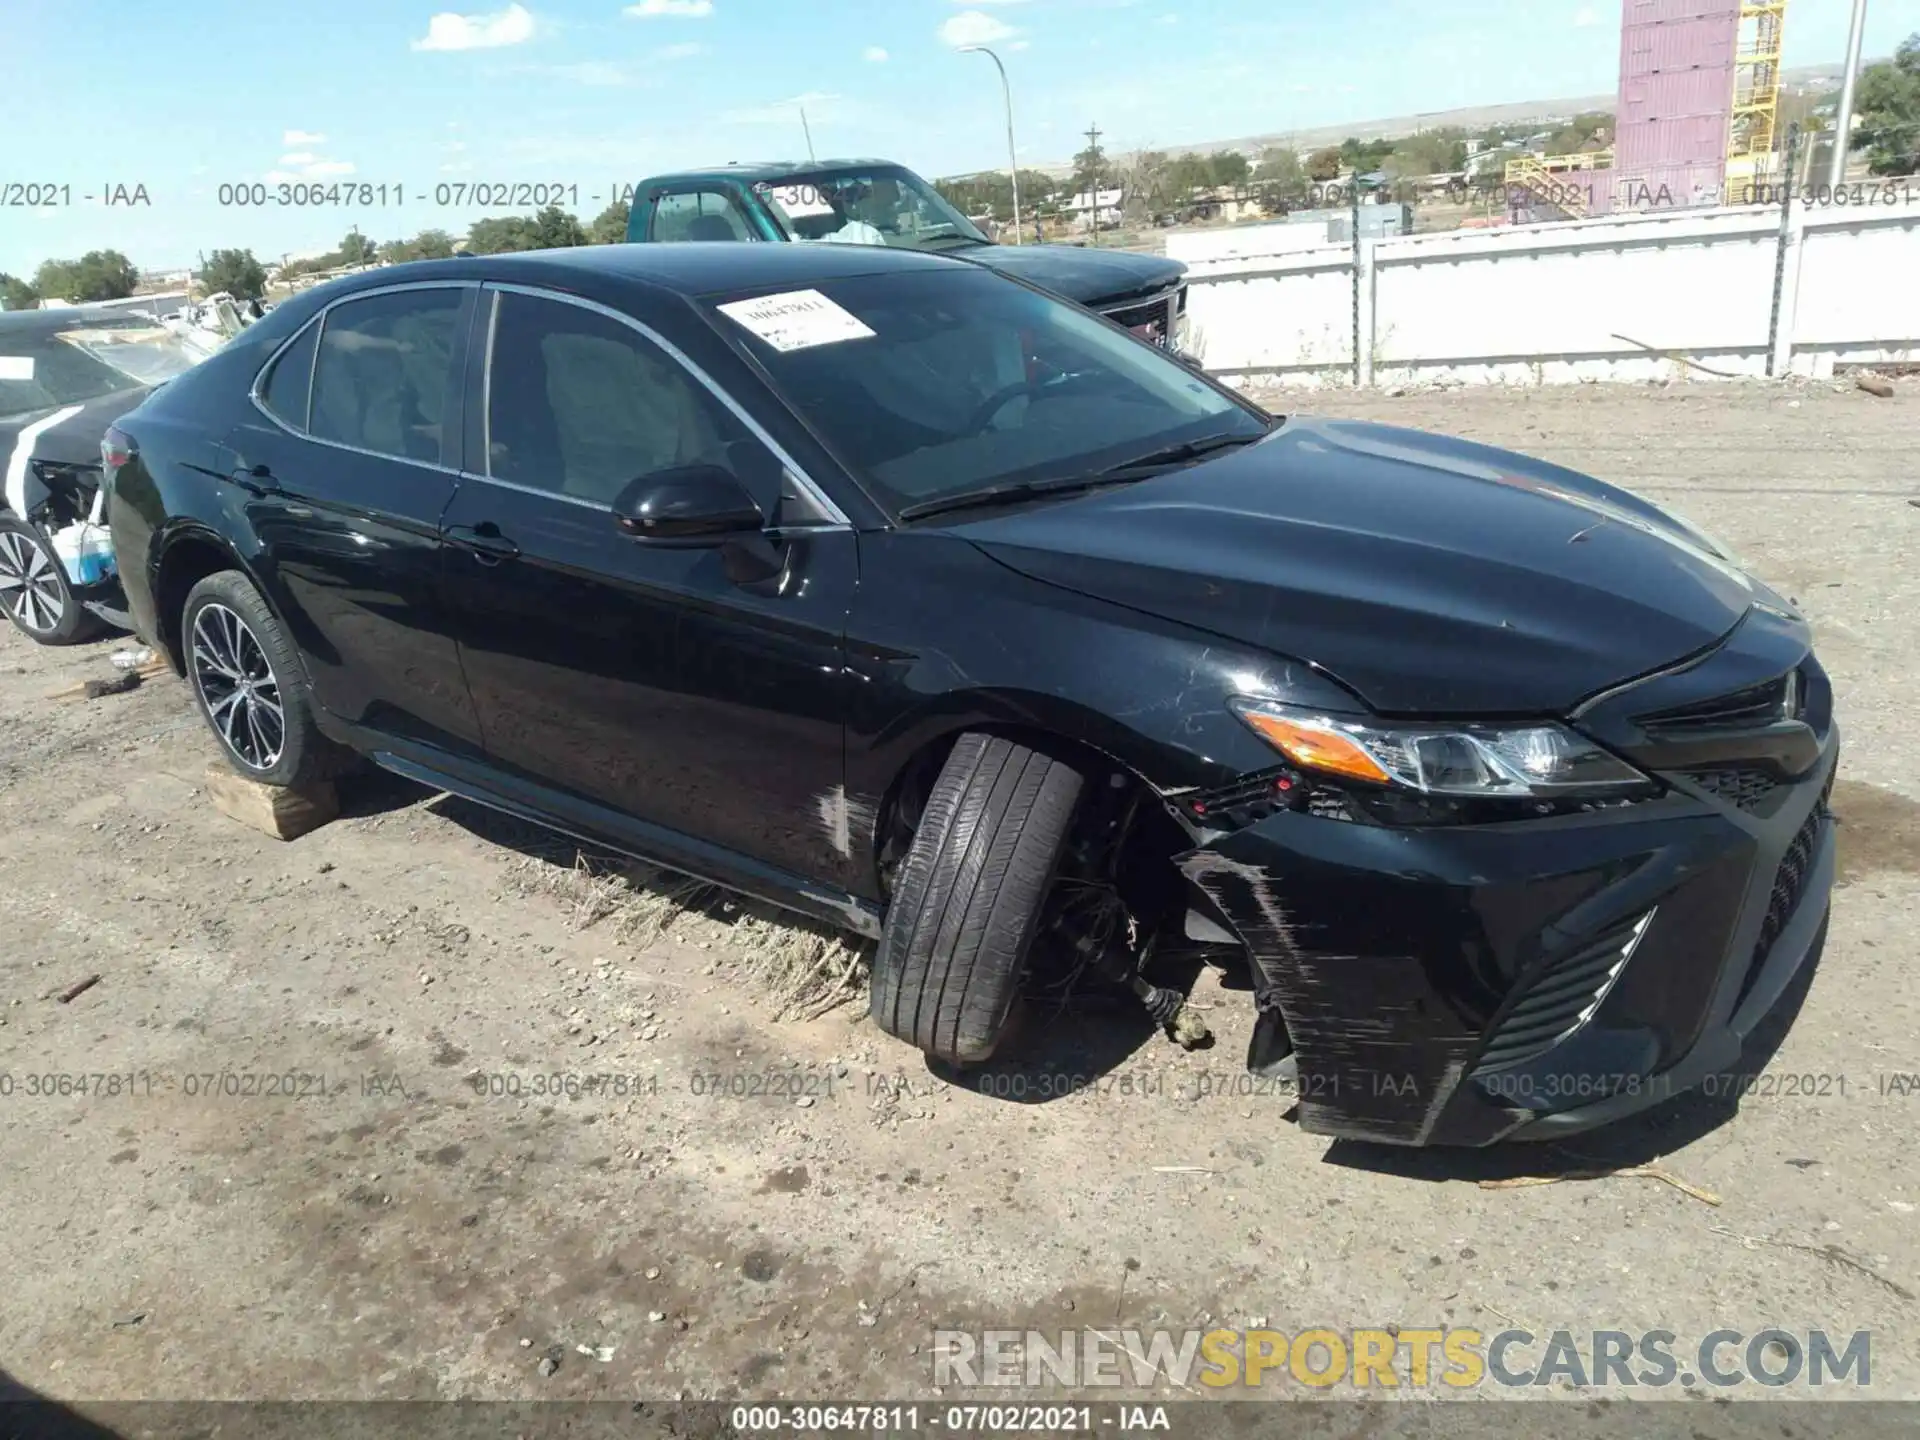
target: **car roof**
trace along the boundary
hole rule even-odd
[[[661,184],[714,179],[727,179],[751,182],[776,181],[800,174],[807,174],[854,167],[865,168],[907,169],[900,162],[876,158],[852,158],[802,162],[793,160],[733,162],[724,165],[669,172],[648,177],[638,188],[642,191]]]
[[[869,274],[963,269],[977,273],[979,268],[965,261],[911,250],[865,245],[730,242],[675,242],[595,245],[412,262],[370,270],[319,288],[333,298],[355,290],[427,280],[479,279],[552,286],[593,279],[644,284],[689,296],[781,285],[799,287],[818,282]]]
[[[142,311],[132,311],[118,307],[68,306],[51,309],[14,310],[0,311],[0,335],[43,335],[74,328],[96,329],[118,325],[130,328],[154,328],[161,324],[155,317]]]

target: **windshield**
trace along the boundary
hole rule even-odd
[[[716,322],[759,360],[785,398],[880,501],[894,511],[1002,484],[1064,480],[1112,467],[1165,447],[1223,436],[1255,439],[1269,424],[1185,366],[1079,308],[970,266],[828,280],[810,290],[749,298],[715,297]]]
[[[762,182],[754,187],[793,240],[884,245],[897,248],[941,250],[992,242],[921,177],[903,168],[873,167],[864,169],[841,169],[797,175],[777,182]]]
[[[149,320],[120,324],[109,323],[51,331],[16,332],[0,329],[0,416],[14,415],[91,400],[100,396],[157,384],[192,367],[202,356],[164,327]]]

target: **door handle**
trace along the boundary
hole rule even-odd
[[[520,556],[520,547],[502,534],[494,522],[483,522],[476,526],[449,526],[444,532],[446,541],[469,552],[479,563],[491,565]]]

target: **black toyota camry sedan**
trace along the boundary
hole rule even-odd
[[[1489,447],[1381,425],[1274,416],[1103,318],[967,261],[877,247],[694,245],[604,247],[410,264],[331,283],[287,303],[123,419],[106,438],[112,535],[136,626],[175,661],[234,768],[269,784],[301,784],[355,758],[876,937],[873,1020],[953,1068],[992,1058],[1037,987],[1104,982],[1177,1020],[1165,959],[1176,948],[1244,968],[1257,1012],[1248,1066],[1294,1084],[1308,1130],[1417,1145],[1559,1135],[1651,1105],[1727,1065],[1822,937],[1834,864],[1827,798],[1839,746],[1830,689],[1801,615],[1689,524],[1589,476]]]

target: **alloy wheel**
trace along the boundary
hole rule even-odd
[[[231,753],[250,770],[268,771],[279,761],[285,745],[286,729],[279,681],[257,636],[240,615],[222,604],[210,603],[201,608],[194,621],[190,645],[193,680],[212,724]]]
[[[56,562],[46,549],[27,536],[13,531],[0,532],[0,604],[10,617],[31,633],[46,634],[56,630],[64,614],[66,603],[54,567]]]

